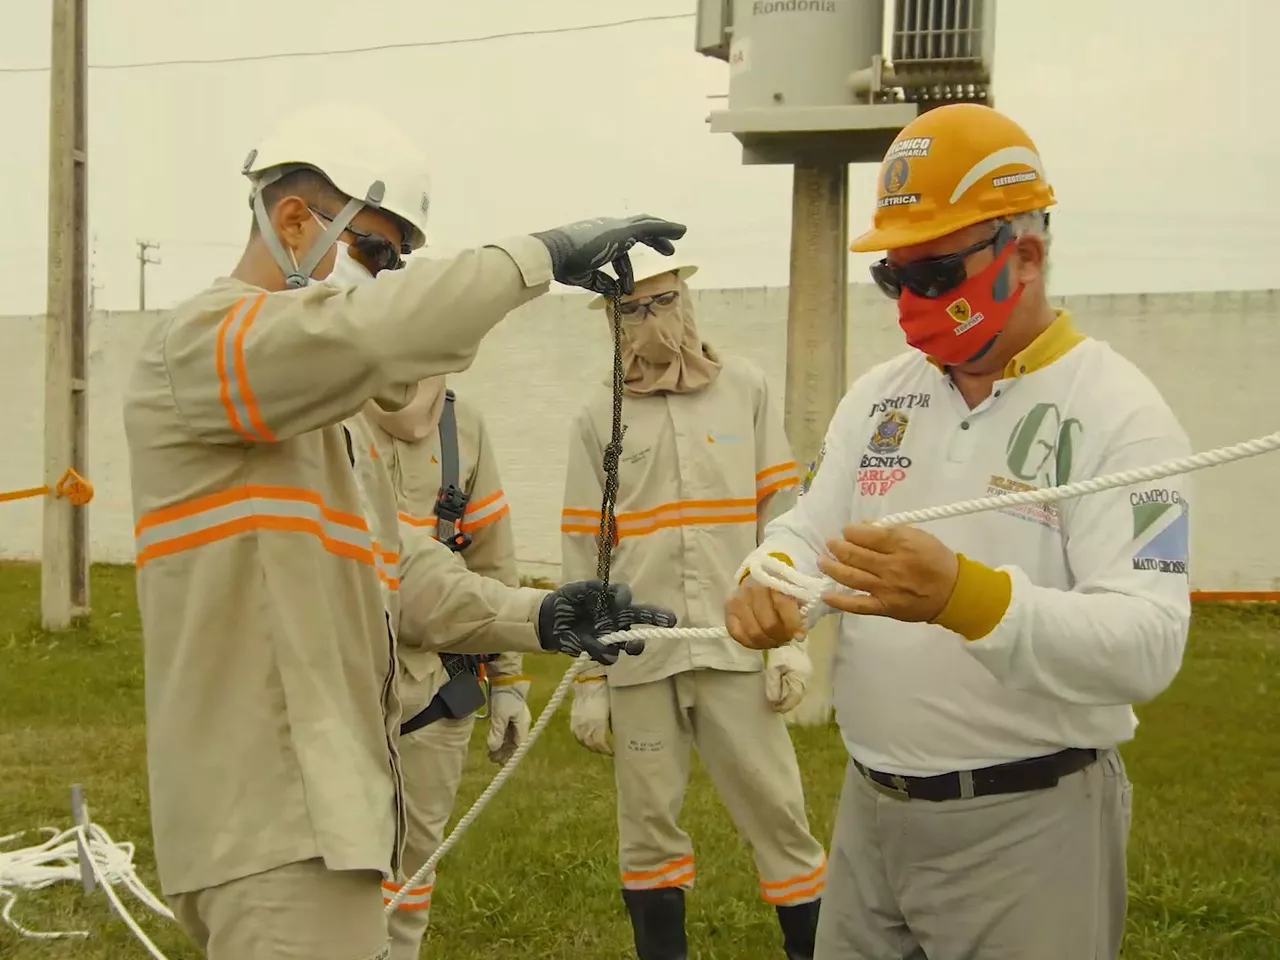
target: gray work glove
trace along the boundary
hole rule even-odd
[[[607,297],[627,295],[634,290],[634,276],[627,251],[636,243],[644,243],[666,257],[675,253],[673,241],[683,237],[687,229],[685,225],[642,214],[627,218],[599,218],[580,221],[547,231],[531,234],[545,245],[551,256],[554,277],[560,283],[580,287]],[[609,276],[599,269],[611,263],[618,279]]]
[[[544,650],[577,656],[585,651],[596,662],[612,666],[623,652],[633,656],[642,653],[646,642],[638,638],[624,642],[602,643],[599,638],[620,631],[628,630],[634,625],[674,627],[678,620],[673,612],[659,607],[633,604],[630,589],[626,584],[611,584],[608,589],[607,600],[601,613],[600,602],[603,584],[598,580],[568,582],[545,597],[540,608],[536,628],[540,644]]]

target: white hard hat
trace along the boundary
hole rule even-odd
[[[242,172],[254,183],[254,194],[278,178],[303,166],[321,172],[338,190],[352,200],[397,216],[409,228],[404,255],[426,244],[425,226],[430,205],[431,185],[425,154],[391,124],[363,107],[345,103],[326,103],[305,109],[286,118],[247,157]]]
[[[650,278],[667,273],[675,273],[680,279],[686,279],[696,273],[699,268],[680,259],[678,253],[671,256],[664,256],[643,243],[637,243],[627,251],[632,265],[634,281],[637,285]],[[598,296],[589,303],[589,309],[603,309],[607,302],[606,297]],[[611,264],[604,268],[613,276]]]

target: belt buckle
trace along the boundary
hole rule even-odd
[[[870,776],[865,777],[869,783],[879,792],[892,799],[905,802],[911,799],[905,779],[899,775],[890,775],[891,784],[885,784]]]

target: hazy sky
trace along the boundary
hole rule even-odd
[[[664,15],[677,19],[550,35],[509,37],[433,47],[234,63],[90,70],[90,213],[99,309],[137,307],[137,238],[160,241],[162,265],[149,268],[149,307],[173,303],[231,269],[250,223],[240,163],[279,113],[335,96],[377,104],[429,150],[435,180],[431,231],[441,251],[592,215],[650,212],[690,224],[685,248],[702,266],[696,286],[784,285],[788,268],[790,168],[742,166],[736,139],[708,131],[704,118],[727,87],[727,66],[693,52],[693,0],[389,0],[367,5],[327,0],[298,4],[259,0],[102,0],[90,3],[90,65],[272,54],[467,38]],[[1001,0],[997,31],[996,106],[1021,121],[1038,143],[1057,194],[1054,284],[1058,293],[1280,288],[1280,132],[1271,117],[1280,92],[1273,39],[1280,34],[1280,4],[1269,0]],[[0,314],[43,312],[45,301],[48,72],[48,67],[49,0],[4,0],[4,30],[0,32],[0,109],[6,226],[0,245]],[[852,169],[851,229],[860,231],[872,212],[875,167]],[[855,257],[850,267],[859,281],[869,257]]]

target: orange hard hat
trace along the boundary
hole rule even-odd
[[[990,107],[966,102],[929,109],[903,128],[889,148],[880,169],[876,208],[872,228],[855,239],[849,249],[858,252],[884,251],[924,243],[982,221],[1043,209],[1056,203],[1034,142],[1018,124]]]

